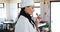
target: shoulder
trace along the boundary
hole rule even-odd
[[[19,19],[17,20],[22,20],[25,21],[23,20],[28,21],[28,18],[27,18],[22,15],[21,15]]]
[[[18,26],[21,25],[19,26],[23,25],[24,26],[29,23],[29,20],[25,17],[21,15],[17,22],[16,26]]]
[[[22,15],[21,15],[17,22],[18,23],[24,23],[24,24],[29,22],[28,18],[27,18]]]

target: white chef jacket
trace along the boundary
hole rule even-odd
[[[29,22],[28,18],[27,18],[22,15],[21,15],[16,24],[15,28],[15,32],[36,32],[36,31],[35,27],[34,29],[31,23]]]

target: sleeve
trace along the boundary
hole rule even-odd
[[[18,21],[15,27],[15,32],[29,32],[28,22],[27,21],[29,20],[25,19],[22,19],[18,20]]]

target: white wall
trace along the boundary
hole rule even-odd
[[[18,11],[16,10],[18,10],[17,3],[10,3],[10,13],[12,17],[12,19],[16,19],[17,15],[18,15]]]
[[[17,3],[6,3],[6,9],[7,13],[5,14],[7,14],[7,18],[8,20],[15,19],[16,18],[18,13],[17,10]]]
[[[6,3],[6,13],[7,15],[6,16],[9,21],[11,19],[10,8],[10,4],[8,3]]]

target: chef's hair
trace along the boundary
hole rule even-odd
[[[19,14],[18,13],[18,18],[19,20],[20,14],[21,12],[25,10],[25,6],[24,8],[21,8],[21,10]]]

